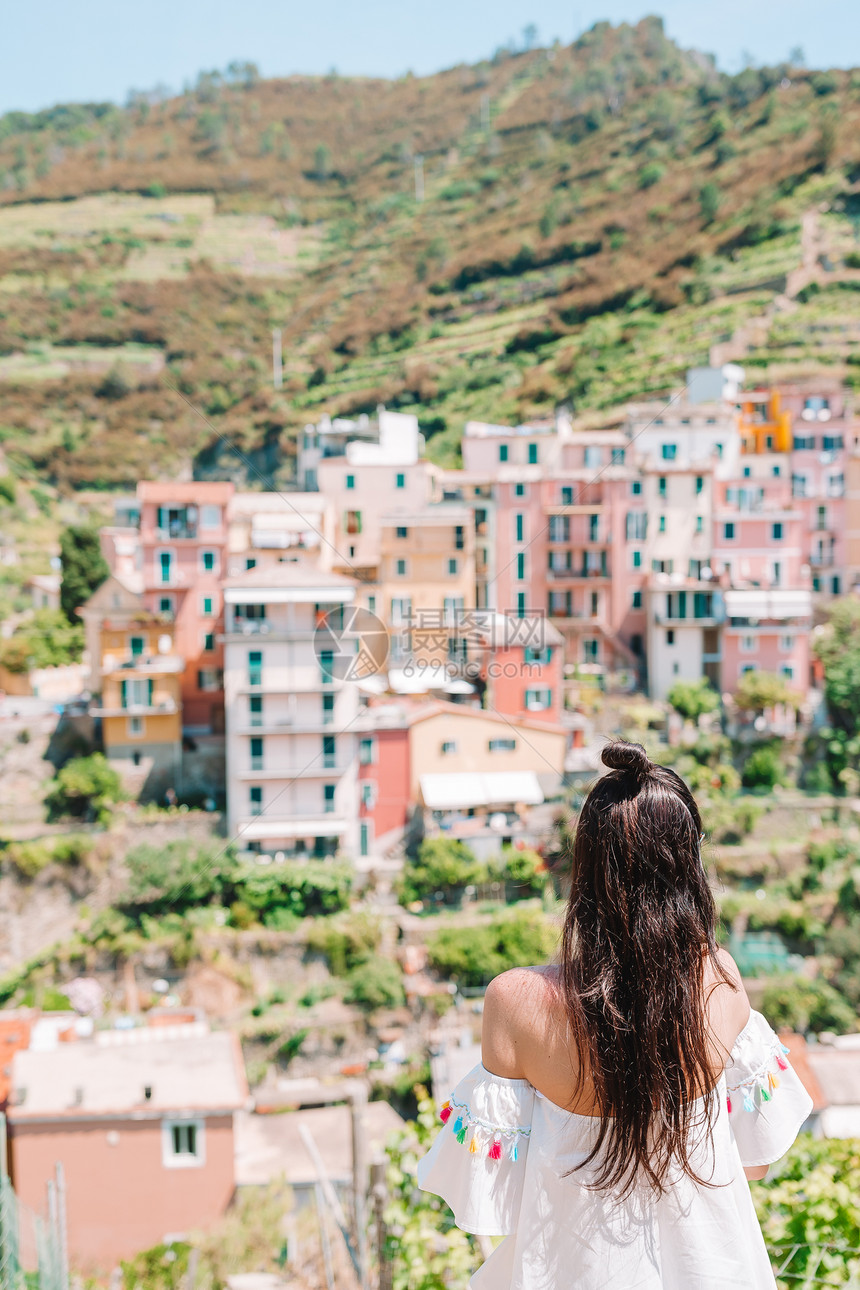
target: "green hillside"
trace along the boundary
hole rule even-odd
[[[203,76],[187,95],[129,106],[75,105],[0,118],[0,437],[11,465],[66,490],[126,486],[142,475],[247,471],[230,445],[251,456],[250,478],[289,482],[297,428],[319,415],[370,412],[380,403],[417,411],[436,459],[455,462],[464,417],[512,420],[549,414],[560,401],[599,412],[626,398],[666,387],[712,351],[782,375],[821,368],[850,376],[860,325],[860,72],[814,72],[785,65],[722,76],[704,55],[682,51],[665,38],[658,18],[633,27],[598,24],[572,46],[497,55],[491,62],[393,82],[332,77],[259,81],[251,66]],[[283,329],[285,388],[272,390],[269,348],[274,325]]]

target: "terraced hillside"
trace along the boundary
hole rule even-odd
[[[290,480],[296,430],[317,414],[370,411],[380,402],[417,411],[437,459],[455,461],[462,422],[468,415],[504,420],[544,415],[563,400],[600,411],[622,399],[675,384],[687,365],[715,353],[783,374],[822,365],[851,377],[860,325],[860,72],[814,72],[782,65],[721,76],[706,56],[682,51],[665,38],[658,19],[632,27],[599,24],[570,47],[532,50],[428,77],[388,81],[330,78],[259,81],[250,66],[201,77],[193,91],[167,101],[73,106],[0,118],[0,434],[9,462],[62,490],[123,487],[142,475],[237,472],[283,484]],[[271,328],[283,329],[284,389],[271,387]]]

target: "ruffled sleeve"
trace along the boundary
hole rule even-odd
[[[523,1189],[523,1179],[531,1132],[534,1090],[527,1081],[507,1079],[491,1074],[480,1063],[459,1083],[441,1109],[440,1116],[443,1126],[428,1154],[418,1164],[418,1186],[442,1197],[453,1211],[457,1227],[475,1235],[498,1236],[511,1235],[516,1228]]]
[[[769,1165],[786,1153],[812,1109],[812,1100],[787,1059],[788,1049],[783,1045],[762,1015],[752,1010],[748,1023],[735,1042],[725,1074],[730,1123],[743,1165],[747,1167]]]

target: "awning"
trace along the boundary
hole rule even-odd
[[[420,777],[421,796],[426,807],[435,810],[451,810],[519,804],[534,805],[545,801],[536,773],[524,772],[478,772],[425,774]]]
[[[347,825],[344,820],[325,816],[316,818],[295,818],[286,820],[270,819],[263,817],[252,820],[237,829],[237,841],[252,840],[313,837],[320,836],[340,836],[346,831]]]

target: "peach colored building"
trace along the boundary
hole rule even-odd
[[[229,1033],[207,1033],[198,1026],[180,1026],[152,1031],[97,1032],[93,1039],[63,1044],[47,1051],[19,1051],[13,1059],[12,1097],[8,1112],[11,1177],[20,1200],[38,1212],[43,1208],[46,1185],[60,1162],[66,1179],[68,1244],[71,1267],[80,1272],[105,1275],[123,1259],[172,1237],[208,1226],[224,1213],[234,1194],[234,1116],[247,1101],[247,1088],[238,1040]]]
[[[146,481],[139,484],[141,560],[145,607],[154,612],[171,615],[175,622],[175,647],[185,663],[181,681],[184,729],[191,734],[223,731],[223,647],[218,638],[223,629],[222,579],[226,570],[229,504],[235,490],[231,482],[156,482]]]

